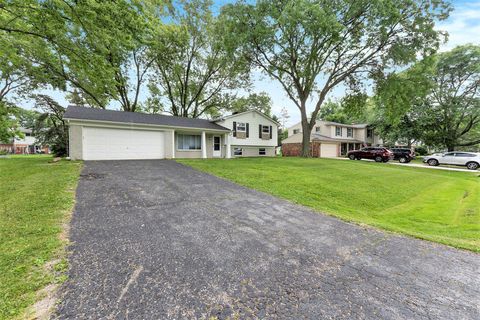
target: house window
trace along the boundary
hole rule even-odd
[[[262,125],[262,133],[264,133],[269,134],[270,132],[270,128],[271,127]]]
[[[293,134],[297,134],[301,131],[298,129],[294,129],[293,132]]]
[[[373,138],[373,129],[367,129],[367,138]]]
[[[199,135],[190,135],[178,134],[177,137],[177,149],[180,150],[201,150],[201,136]]]
[[[336,126],[335,128],[335,132],[336,136],[342,136],[342,127]]]
[[[353,137],[353,128],[347,128],[347,137]]]
[[[246,125],[245,123],[237,122],[236,125],[236,131],[245,132],[246,130]]]
[[[234,156],[242,156],[243,154],[243,149],[241,148],[235,148],[233,149],[234,151]]]
[[[264,148],[259,148],[259,155],[266,155],[266,149]]]
[[[321,128],[317,126],[316,128],[315,126],[316,132],[320,132]]]

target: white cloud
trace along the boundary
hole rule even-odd
[[[450,15],[449,19],[442,22],[437,25],[437,29],[440,30],[447,31],[449,35],[448,42],[442,45],[440,49],[442,51],[447,51],[459,45],[468,44],[480,44],[480,1],[473,3],[465,3],[454,7],[454,11]]]

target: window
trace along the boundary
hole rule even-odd
[[[320,132],[321,128],[317,126],[318,127],[315,127],[316,132]]]
[[[336,136],[342,136],[342,128],[338,126],[335,127],[335,132]]]
[[[242,156],[243,154],[243,149],[241,148],[234,148],[234,156]]]
[[[367,129],[367,138],[373,138],[373,129]]]
[[[347,137],[353,137],[353,128],[347,128]]]
[[[177,149],[180,150],[201,150],[201,136],[199,135],[190,135],[178,134],[177,137]]]
[[[301,131],[298,129],[294,129],[293,132],[293,134],[297,134]]]
[[[266,149],[264,148],[259,148],[259,155],[266,155]]]
[[[241,132],[245,132],[246,130],[246,125],[245,123],[237,122],[236,126],[236,130]]]
[[[455,157],[476,157],[476,155],[475,154],[467,153],[455,153]]]
[[[269,134],[270,132],[270,127],[268,126],[262,125],[262,133],[266,133]]]

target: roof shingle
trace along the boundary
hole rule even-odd
[[[129,112],[109,110],[76,106],[68,106],[64,116],[65,119],[74,120],[86,120],[101,121],[125,123],[136,124],[148,124],[172,127],[191,128],[213,130],[229,131],[231,130],[208,120],[202,119],[197,119],[164,115],[139,113],[137,112]]]

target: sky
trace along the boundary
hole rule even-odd
[[[447,51],[459,45],[470,43],[480,45],[480,0],[453,0],[452,3],[454,10],[450,15],[448,19],[437,24],[436,27],[439,30],[447,31],[449,35],[448,42],[444,44],[440,47],[440,51]],[[289,114],[289,118],[286,124],[290,126],[300,121],[300,113],[298,109],[291,100],[288,99],[281,85],[256,71],[252,72],[253,81],[252,92],[265,92],[269,94],[272,99],[272,114],[280,115],[282,108],[286,108]],[[64,93],[50,90],[46,90],[42,92],[50,95],[63,105],[69,105],[64,97]],[[332,92],[328,98],[334,99],[338,99],[342,97],[343,91],[340,87]],[[227,1],[215,1],[213,10],[216,11],[223,5],[233,1]],[[24,105],[27,108],[32,108],[32,101],[26,101]],[[313,110],[308,110],[309,113]]]

